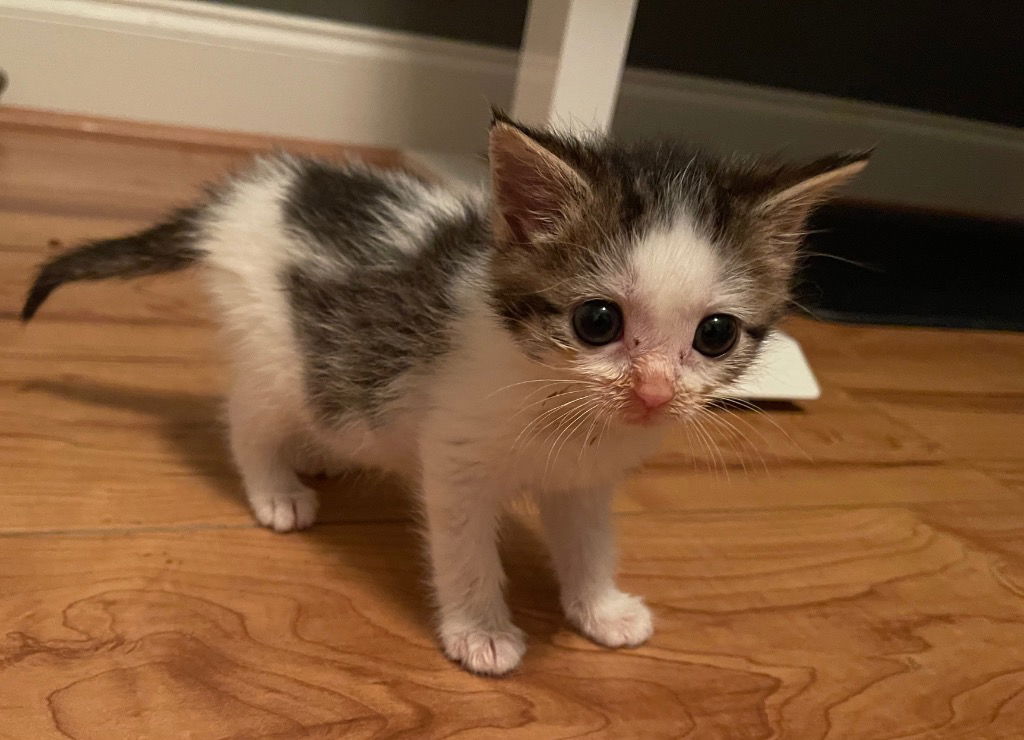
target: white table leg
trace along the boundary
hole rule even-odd
[[[637,0],[531,0],[512,108],[513,117],[530,124],[580,125],[592,130],[607,131],[612,119],[629,42]]]

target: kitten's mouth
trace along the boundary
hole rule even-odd
[[[622,413],[622,417],[626,423],[638,426],[651,426],[662,423],[668,419],[667,406],[663,406],[655,408],[651,408],[638,404],[633,404],[626,408]]]
[[[632,426],[649,427],[687,420],[699,413],[704,404],[690,402],[683,398],[681,403],[668,403],[652,408],[640,403],[631,403],[619,412],[623,422]]]

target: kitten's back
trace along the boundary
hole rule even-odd
[[[245,344],[244,353],[256,358],[280,357],[273,365],[279,376],[303,386],[311,412],[325,424],[335,425],[354,415],[379,418],[401,394],[402,380],[411,371],[423,371],[449,348],[454,323],[461,310],[455,285],[483,258],[488,241],[482,200],[460,197],[404,172],[380,171],[357,165],[337,167],[317,161],[288,157],[266,159],[216,193],[205,218],[203,246],[213,271],[209,285],[229,329]]]
[[[203,214],[204,235],[213,260],[224,259],[222,267],[232,266],[228,252],[273,251],[280,260],[314,262],[322,269],[333,268],[344,272],[356,267],[385,268],[401,264],[426,244],[437,224],[463,215],[467,204],[443,188],[404,171],[375,169],[357,162],[337,165],[322,161],[288,155],[259,158],[252,167],[211,191],[212,197]]]
[[[130,276],[174,270],[199,262],[228,341],[232,342],[238,372],[257,377],[268,393],[306,403],[324,421],[334,423],[347,414],[381,415],[408,372],[426,368],[450,346],[452,326],[461,309],[455,285],[483,261],[489,243],[483,199],[459,196],[405,172],[378,170],[356,163],[337,166],[301,157],[277,155],[258,159],[253,166],[209,190],[207,198],[197,206],[176,212],[167,222],[139,234],[87,244],[57,257],[42,267],[22,312],[27,320],[55,288],[68,281]]]

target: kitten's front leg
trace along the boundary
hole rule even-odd
[[[614,580],[616,558],[610,513],[611,489],[548,492],[540,498],[540,510],[555,567],[560,581],[562,605],[569,620],[583,633],[598,643],[611,647],[634,646],[641,644],[651,636],[653,629],[651,613],[640,598],[620,591]]]
[[[474,673],[493,675],[504,674],[518,665],[525,650],[523,633],[512,624],[503,591],[505,578],[498,553],[496,538],[502,498],[495,489],[495,482],[480,475],[454,470],[452,465],[436,466],[427,461],[423,485],[433,579],[440,620],[439,633],[446,655]]]

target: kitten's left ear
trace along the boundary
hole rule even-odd
[[[872,152],[870,150],[829,155],[804,165],[785,169],[777,173],[766,192],[762,194],[756,207],[757,212],[777,223],[780,228],[790,232],[800,232],[811,210],[829,197],[833,191],[848,181],[866,167]]]
[[[582,207],[590,192],[589,186],[575,169],[508,119],[496,116],[490,130],[489,143],[489,155],[493,192],[500,227],[518,243],[529,243],[546,234],[550,234],[573,211]]]

